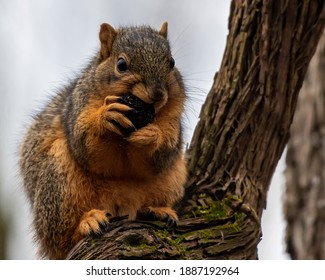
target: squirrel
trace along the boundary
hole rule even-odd
[[[132,26],[115,28],[104,22],[100,27],[99,37],[100,43],[99,50],[81,74],[50,99],[44,109],[34,116],[20,147],[20,170],[23,182],[23,187],[31,206],[35,239],[39,246],[40,257],[52,259],[64,259],[72,248],[84,237],[94,234],[101,234],[103,228],[109,224],[110,216],[115,217],[127,216],[131,221],[145,215],[174,223],[179,220],[173,206],[183,197],[187,173],[184,158],[182,134],[182,117],[186,97],[182,77],[175,65],[167,36],[169,26],[164,21],[159,32],[148,26]],[[151,108],[142,110],[150,117],[143,116],[144,122],[136,126],[133,121],[144,104]],[[131,96],[130,101],[123,99],[125,95]],[[138,105],[132,107],[135,98]]]

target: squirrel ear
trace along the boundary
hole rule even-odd
[[[101,48],[100,50],[102,58],[105,59],[110,55],[112,48],[113,43],[115,38],[117,34],[116,30],[110,25],[106,23],[102,23],[101,26],[100,30],[99,37],[101,44]]]
[[[164,22],[161,27],[160,32],[159,30],[159,34],[166,38],[167,38],[168,30],[168,23],[166,22]]]

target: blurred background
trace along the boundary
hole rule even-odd
[[[220,65],[226,41],[230,1],[196,0],[153,1],[147,0],[28,0],[0,0],[0,127],[0,259],[36,259],[36,248],[32,241],[30,208],[22,191],[18,168],[18,148],[24,132],[30,122],[33,112],[43,107],[48,97],[68,82],[68,78],[73,78],[87,64],[88,60],[99,48],[98,34],[100,23],[107,22],[114,26],[147,24],[158,29],[165,20],[169,22],[169,37],[177,67],[182,73],[188,89],[189,98],[185,118],[185,141],[189,142],[198,119],[201,106],[212,84],[213,77]],[[281,160],[273,179],[268,196],[267,210],[263,213],[263,238],[259,245],[259,259],[287,259],[284,248],[284,224],[282,214],[282,191],[284,187],[283,174],[284,164]]]

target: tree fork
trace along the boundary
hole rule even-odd
[[[189,174],[185,197],[179,208],[181,219],[177,227],[169,232],[160,222],[128,221],[113,221],[107,233],[100,237],[88,237],[81,241],[71,252],[68,257],[72,259],[224,259],[257,259],[257,245],[260,239],[260,221],[265,204],[268,187],[276,166],[289,137],[289,130],[293,117],[299,92],[310,60],[314,53],[325,23],[325,1],[301,0],[274,1],[270,0],[251,0],[239,1],[233,0],[230,7],[229,30],[225,51],[220,69],[200,113],[200,119],[197,125],[189,148],[186,153]]]

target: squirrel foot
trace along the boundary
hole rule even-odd
[[[134,109],[125,104],[117,103],[120,98],[119,96],[107,96],[105,99],[104,103],[103,118],[103,125],[106,129],[115,133],[123,137],[123,133],[120,131],[119,127],[121,127],[127,129],[135,129],[134,125],[133,124],[124,114],[127,112],[134,110]]]
[[[167,223],[168,226],[175,227],[177,223],[178,219],[178,217],[175,211],[170,207],[148,207],[146,210],[146,214],[151,218],[155,219],[155,218],[163,221]]]
[[[104,229],[105,229],[109,222],[109,218],[110,214],[102,210],[94,209],[92,209],[84,214],[82,217],[80,222],[73,236],[73,239],[76,243],[82,239],[83,237],[88,236],[93,234],[97,235],[102,234]]]

